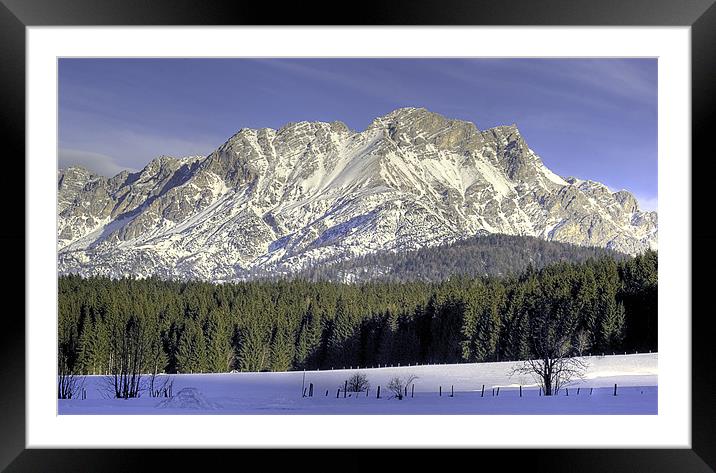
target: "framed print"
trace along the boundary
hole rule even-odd
[[[713,377],[708,304],[694,304],[706,296],[711,250],[705,159],[712,106],[716,9],[708,0],[680,6],[633,2],[597,9],[587,2],[490,4],[422,2],[407,9],[396,3],[320,21],[292,7],[282,11],[255,5],[156,3],[141,5],[4,1],[3,11],[3,100],[10,147],[7,164],[24,170],[25,219],[10,203],[4,232],[7,249],[25,246],[25,318],[8,311],[2,344],[3,466],[12,471],[143,468],[148,458],[187,469],[215,454],[233,462],[262,454],[249,448],[301,448],[285,459],[311,464],[316,448],[330,448],[320,459],[374,466],[386,461],[370,448],[432,449],[409,457],[405,466],[420,466],[423,456],[461,447],[467,462],[490,460],[552,471],[713,471]]]

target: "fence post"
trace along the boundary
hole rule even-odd
[[[591,397],[592,393],[593,389],[594,388],[590,387],[590,394],[589,394]]]
[[[309,388],[309,397],[312,397],[313,395],[313,383],[310,383]]]
[[[617,385],[615,382],[613,396],[616,396],[617,394]]]
[[[380,384],[377,389],[377,399],[380,399]]]
[[[567,387],[565,387],[566,394],[567,398],[569,396],[569,392]]]
[[[577,390],[577,395],[579,395],[580,391],[580,387],[578,387]]]
[[[346,398],[347,396],[347,380],[345,380],[344,387],[344,396],[342,397]]]
[[[302,397],[306,397],[306,394],[307,388],[304,387],[303,392],[303,393]]]
[[[450,397],[454,397],[454,385],[451,385],[451,393]]]
[[[442,390],[440,385],[439,387],[439,396],[443,395],[442,394]]]
[[[340,387],[339,389],[338,387],[337,392],[336,398],[339,398],[340,391]]]
[[[368,397],[369,393],[369,388],[370,387],[366,388],[366,397]]]
[[[494,398],[495,394],[495,389],[493,386],[492,391],[492,395]]]
[[[329,393],[329,390],[326,390],[326,392],[325,396],[327,397]]]
[[[483,383],[481,393],[481,397],[484,397],[484,390],[485,386]]]
[[[499,392],[500,388],[498,385],[496,395],[499,396]]]
[[[411,391],[411,398],[415,397],[414,396],[414,384],[412,384]]]
[[[521,399],[522,396],[522,387],[520,384],[519,389],[519,395]]]

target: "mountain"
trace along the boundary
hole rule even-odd
[[[278,129],[242,129],[207,157],[159,157],[137,173],[123,172],[109,179],[75,167],[58,171],[58,256],[60,273],[90,275],[183,278],[223,281],[246,278],[255,272],[293,273],[329,261],[341,261],[381,251],[401,252],[455,242],[475,235],[494,234],[523,235],[586,246],[599,246],[632,255],[657,246],[657,213],[641,211],[635,198],[626,191],[612,192],[600,182],[560,177],[549,170],[529,147],[514,124],[481,131],[468,121],[452,120],[420,108],[402,108],[374,120],[364,131],[354,132],[341,122],[297,122]]]

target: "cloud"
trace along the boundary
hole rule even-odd
[[[113,176],[124,170],[135,171],[135,169],[118,164],[114,158],[105,154],[68,148],[59,148],[58,164],[60,168],[64,168],[72,166],[80,166],[98,174],[109,177]]]
[[[61,129],[60,138],[60,165],[87,163],[85,167],[95,166],[103,168],[105,173],[126,169],[141,169],[154,159],[162,155],[181,157],[193,155],[208,155],[229,137],[181,136],[172,136],[165,133],[154,133],[132,129],[120,124],[106,125],[102,116],[90,113],[74,112],[66,113],[66,119],[72,119],[74,126]]]
[[[657,211],[658,207],[658,196],[643,196],[635,195],[639,203],[640,209],[644,211]]]
[[[591,86],[624,99],[629,99],[656,107],[657,93],[656,70],[653,74],[641,67],[637,66],[634,61],[626,60],[609,60],[605,61],[595,60],[580,62],[578,67],[572,68],[569,72],[572,78]],[[642,60],[637,62],[643,67],[644,61]]]
[[[403,81],[400,69],[395,69],[394,61],[377,59],[366,59],[366,67],[344,70],[335,66],[345,62],[341,59],[328,60],[324,59],[307,59],[289,60],[261,59],[257,61],[266,66],[279,70],[288,77],[304,77],[314,81],[328,83],[333,87],[340,86],[382,101],[391,104],[399,103],[412,106],[416,96],[421,96],[421,90],[414,90],[411,81]],[[348,63],[355,64],[352,59]]]

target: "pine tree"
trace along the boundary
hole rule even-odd
[[[286,323],[280,323],[278,327],[276,327],[271,345],[271,371],[286,371],[290,369],[292,361],[294,357],[295,346],[292,342],[293,338],[289,332]]]
[[[605,311],[601,324],[600,331],[601,346],[608,350],[609,348],[619,350],[624,337],[624,323],[625,315],[623,303],[610,299],[606,304]]]
[[[270,360],[270,332],[268,332],[256,323],[251,323],[239,328],[239,357],[238,362],[240,371],[260,371],[269,367]]]
[[[184,329],[179,340],[177,359],[177,370],[181,373],[200,373],[207,370],[206,346],[205,339],[203,332],[198,325],[193,319],[188,319],[185,324]]]
[[[220,373],[229,371],[232,360],[233,351],[230,344],[230,333],[226,319],[226,315],[223,311],[217,310],[211,310],[208,315],[205,330],[206,335],[207,369],[209,372]]]
[[[350,364],[351,348],[349,345],[351,337],[354,333],[354,328],[344,299],[342,296],[336,301],[335,313],[328,337],[328,355],[327,363],[332,366],[343,366]]]
[[[302,318],[296,343],[295,359],[294,364],[298,369],[305,369],[309,366],[311,362],[316,363],[317,352],[319,348],[322,328],[321,327],[320,316],[314,312],[313,303],[309,303],[306,312]]]

